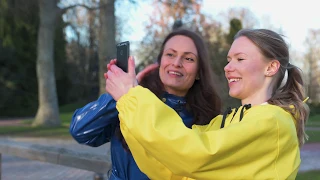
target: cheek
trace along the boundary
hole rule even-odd
[[[170,62],[167,58],[163,57],[161,59],[160,65],[160,69],[165,69],[169,64],[170,66]]]
[[[197,75],[198,70],[198,66],[196,65],[192,65],[190,66],[186,66],[185,69],[188,74],[189,77],[195,78]]]
[[[161,79],[163,76],[164,76],[166,67],[169,65],[168,61],[167,61],[163,58],[162,57],[159,69],[159,74]]]
[[[246,77],[247,75],[248,79],[250,79],[256,83],[261,83],[263,81],[264,77],[263,69],[262,67],[254,66],[248,66],[243,69],[243,72],[246,72]]]

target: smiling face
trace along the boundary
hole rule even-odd
[[[227,78],[230,90],[229,91],[229,95],[242,101],[242,104],[259,104],[264,102],[271,97],[270,90],[270,80],[268,76],[266,76],[268,69],[269,62],[265,58],[262,54],[257,46],[250,40],[246,36],[241,36],[234,41],[228,53],[228,64],[224,67],[226,79]]]
[[[186,36],[177,35],[174,36],[166,42],[162,56],[159,71],[160,78],[164,86],[164,88],[168,93],[173,94],[179,96],[185,96],[190,88],[191,88],[197,76],[198,68],[199,64],[198,60],[198,56],[196,47],[192,39]]]

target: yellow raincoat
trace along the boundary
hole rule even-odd
[[[300,163],[300,155],[299,146],[294,119],[288,112],[277,106],[267,104],[254,106],[246,110],[242,105],[237,111],[234,109],[226,116],[224,124],[223,116],[220,115],[213,119],[210,124],[202,126],[194,125],[191,130],[185,126],[180,118],[173,109],[167,106],[152,93],[148,89],[138,86],[133,88],[117,102],[117,107],[119,115],[121,130],[132,153],[141,171],[145,173],[150,179],[161,180],[172,179],[185,179],[214,180],[256,179],[260,180],[265,179],[295,179]],[[221,124],[225,125],[221,128]]]

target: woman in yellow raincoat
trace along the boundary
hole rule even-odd
[[[117,101],[117,107],[119,114],[121,130],[140,169],[152,179],[163,179],[157,170],[149,168],[151,162],[163,169],[163,177],[168,177],[166,173],[170,173],[181,176],[185,179],[281,179],[295,179],[300,163],[300,146],[304,144],[305,135],[304,126],[309,114],[308,108],[304,101],[303,82],[301,71],[289,62],[289,55],[288,46],[280,35],[272,31],[264,29],[243,29],[238,32],[227,56],[228,63],[224,68],[229,87],[229,95],[241,100],[242,106],[234,109],[227,109],[224,114],[213,119],[209,125],[199,126],[195,125],[190,129],[186,128],[181,121],[181,119],[173,110],[166,106],[148,90],[137,85],[135,80],[134,61],[129,61],[130,70],[127,75],[113,64],[109,65],[106,82],[106,89]]]

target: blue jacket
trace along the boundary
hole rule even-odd
[[[149,178],[143,173],[139,169],[131,153],[126,150],[122,145],[121,140],[115,133],[115,129],[119,126],[118,112],[116,108],[116,101],[108,94],[103,94],[97,100],[90,103],[79,109],[74,112],[70,126],[70,133],[77,142],[81,144],[85,144],[94,147],[99,146],[108,142],[111,142],[112,173],[111,172],[110,180],[148,180]],[[185,106],[186,102],[184,98],[173,95],[172,94],[164,93],[162,97],[162,101],[175,110],[183,120],[185,125],[190,128],[193,124],[193,117],[191,113],[186,110]]]

